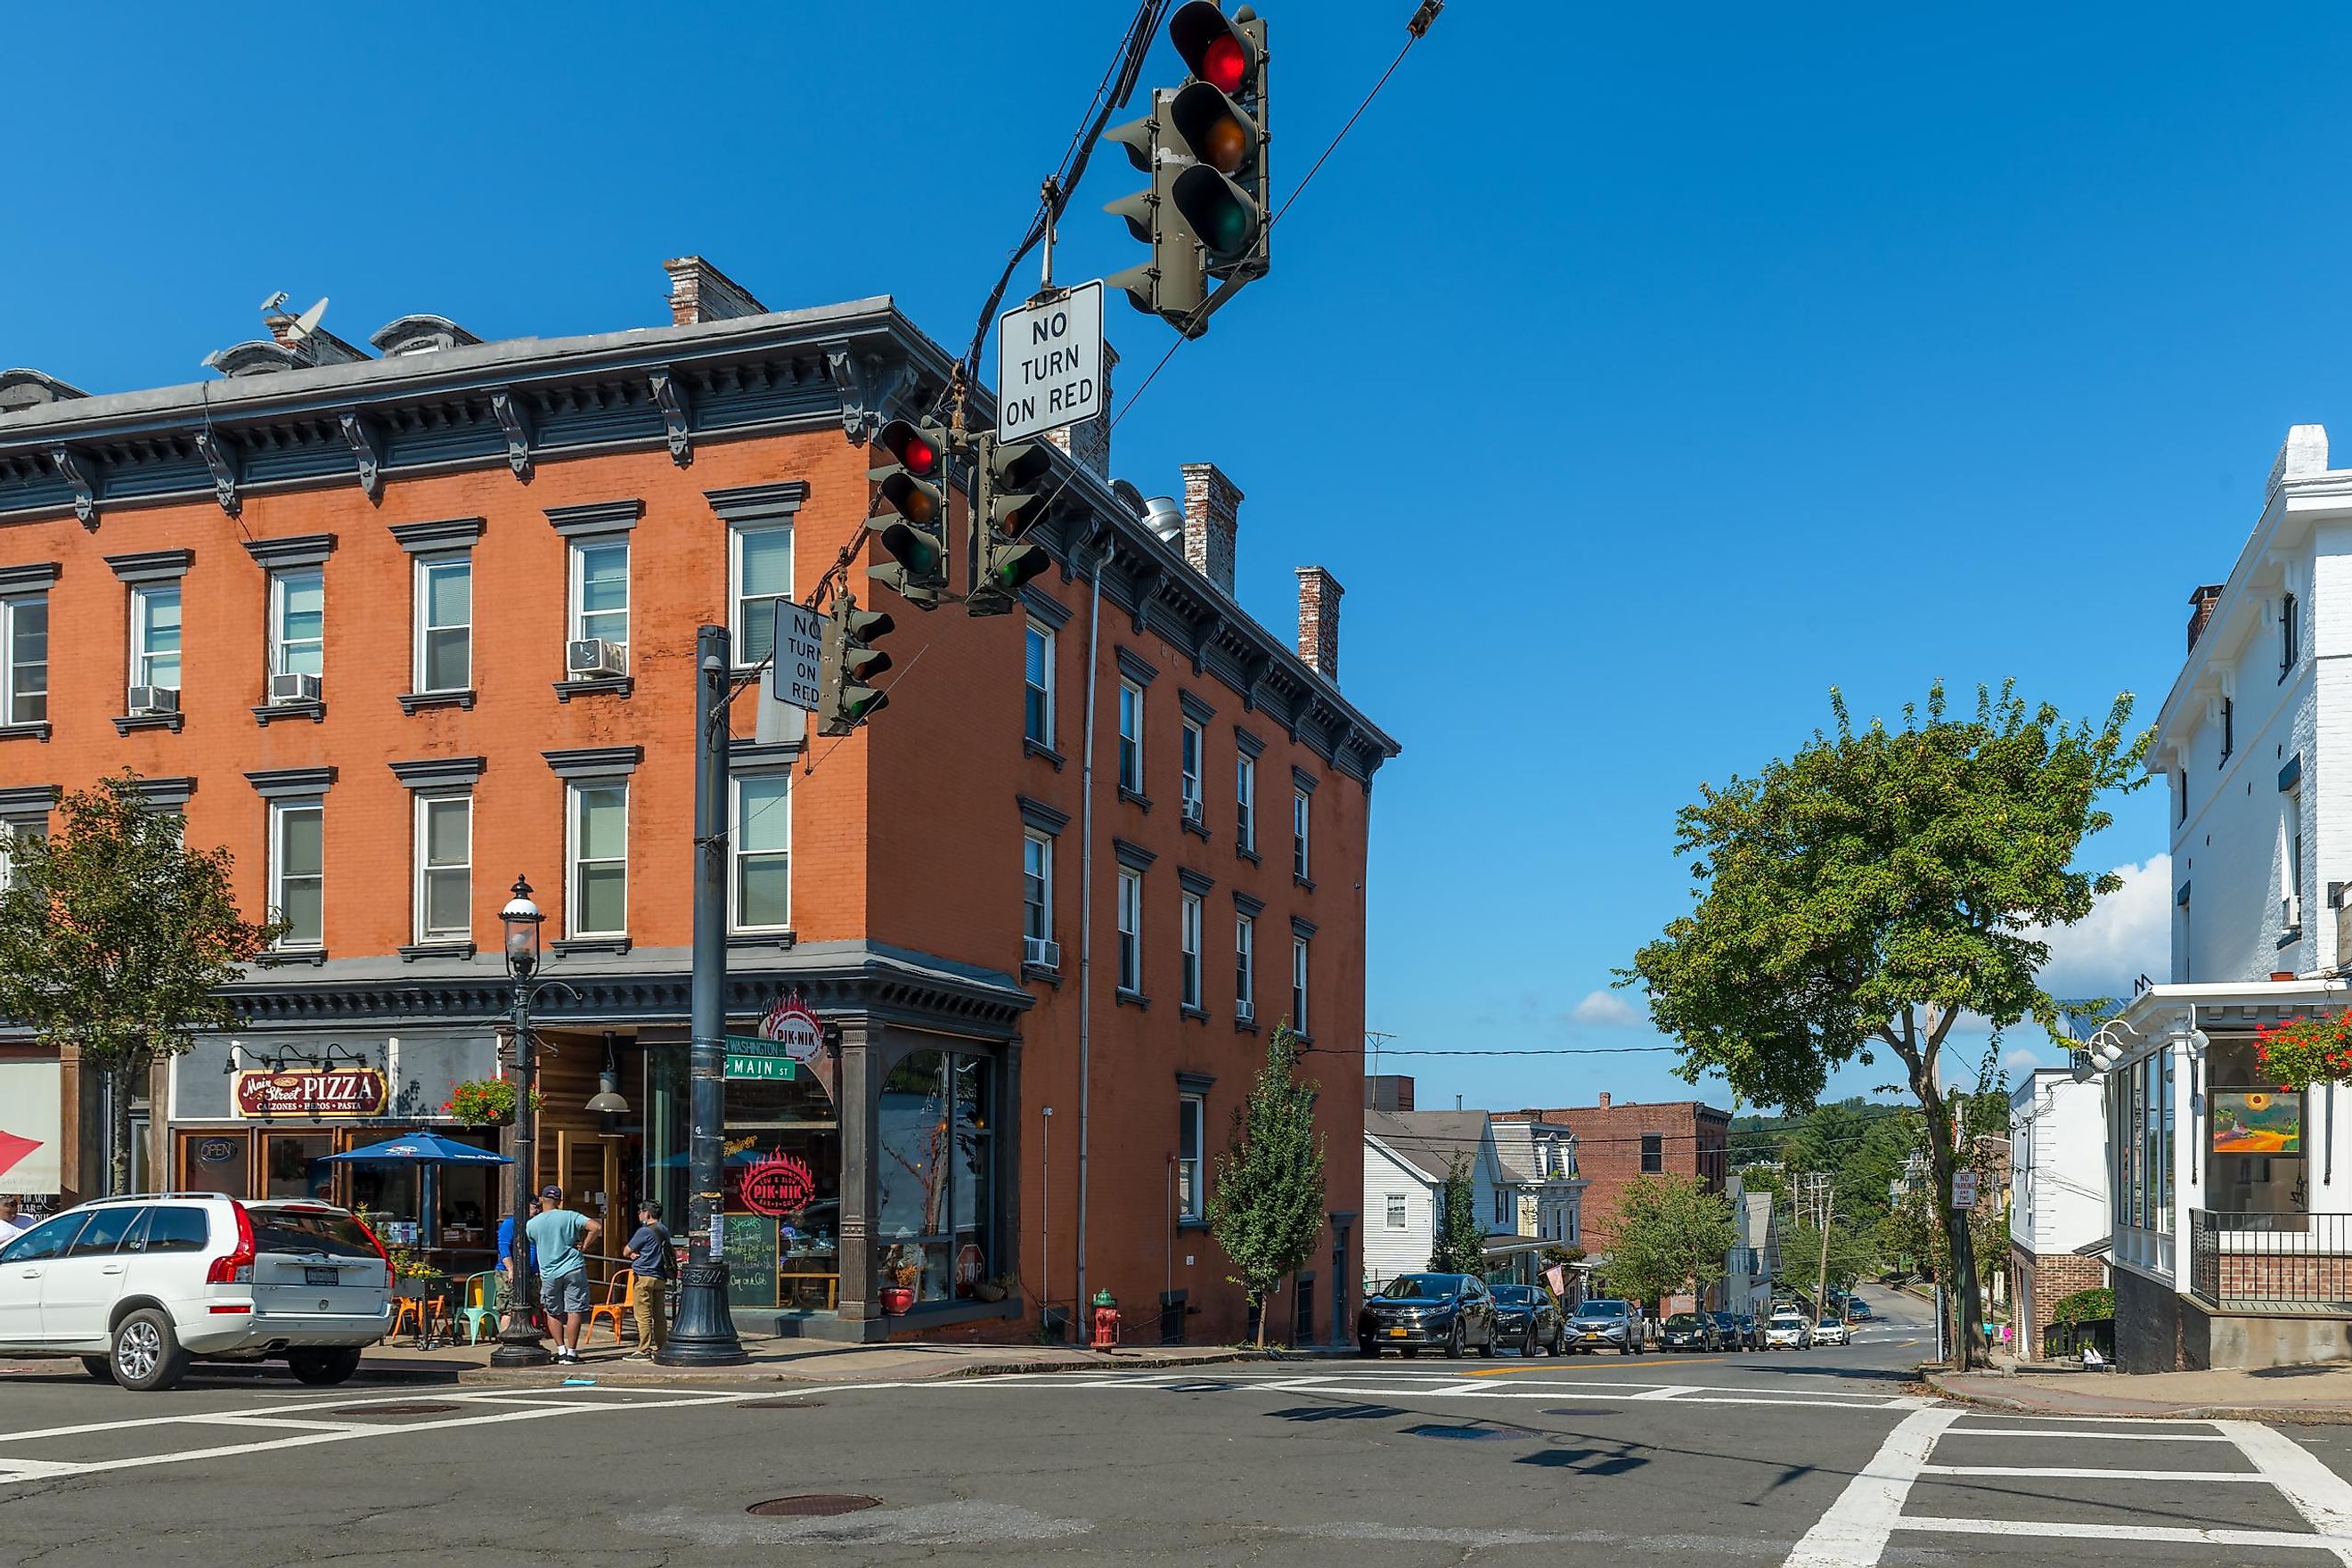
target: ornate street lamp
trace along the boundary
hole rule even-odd
[[[530,984],[541,960],[541,927],[545,915],[531,899],[528,880],[519,876],[510,899],[501,910],[506,963],[513,982],[509,1018],[515,1074],[514,1161],[509,1169],[509,1208],[512,1218],[510,1310],[489,1362],[496,1366],[546,1365],[551,1359],[536,1322],[536,1282],[526,1230],[535,1189],[532,1101],[535,1081],[535,1050],[530,1032],[530,1005],[536,988]]]

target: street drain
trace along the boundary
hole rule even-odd
[[[740,1405],[739,1408],[751,1409],[782,1409],[794,1410],[822,1407],[825,1402],[818,1400],[782,1397],[746,1402]]]
[[[341,1408],[331,1412],[338,1415],[360,1416],[395,1415],[414,1415],[447,1413],[461,1408],[455,1403],[416,1402],[413,1403],[376,1405]]]
[[[746,1511],[758,1516],[819,1517],[836,1516],[878,1507],[881,1501],[878,1498],[857,1494],[805,1494],[767,1500],[751,1505]]]
[[[1455,1440],[1475,1440],[1498,1438],[1532,1438],[1538,1435],[1525,1429],[1504,1426],[1454,1426],[1436,1424],[1425,1424],[1404,1429],[1407,1435],[1436,1439]]]

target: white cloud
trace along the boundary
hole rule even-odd
[[[2028,1072],[2042,1065],[2038,1053],[2028,1047],[2019,1047],[2009,1050],[2002,1058],[2003,1065],[2011,1068]]]
[[[2159,854],[2140,864],[2115,868],[2123,886],[2097,901],[2089,916],[2075,924],[2034,933],[2049,944],[2050,958],[2039,976],[2043,989],[2061,1000],[2093,997],[2128,998],[2135,979],[2143,974],[2160,979],[2169,973],[2171,883],[2169,855]]]
[[[1643,1015],[1621,994],[1613,990],[1599,989],[1589,993],[1571,1009],[1570,1019],[1580,1025],[1609,1026],[1629,1026],[1643,1022]]]

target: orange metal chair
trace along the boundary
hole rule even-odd
[[[607,1300],[592,1307],[583,1343],[592,1340],[597,1321],[609,1319],[616,1347],[622,1342],[624,1319],[633,1311],[636,1277],[634,1269],[624,1269],[612,1280],[606,1282]]]

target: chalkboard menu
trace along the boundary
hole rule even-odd
[[[728,1297],[730,1307],[773,1307],[777,1305],[779,1232],[778,1221],[772,1216],[748,1213],[730,1213],[724,1215],[723,1256],[729,1270]]]

